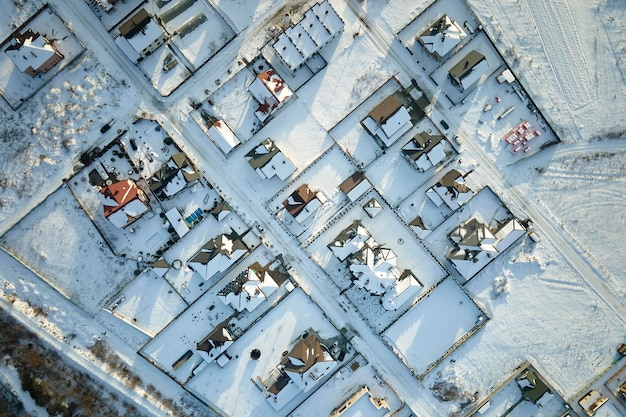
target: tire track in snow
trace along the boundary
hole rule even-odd
[[[578,110],[590,104],[595,98],[595,93],[593,80],[583,52],[578,33],[569,6],[565,0],[531,0],[526,3],[538,32],[549,63],[561,90],[563,96],[571,110]]]

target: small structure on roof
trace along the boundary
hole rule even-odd
[[[217,359],[221,355],[226,352],[229,346],[234,343],[234,338],[230,332],[227,320],[221,323],[208,335],[197,344],[196,349],[200,355],[206,362],[210,363]]]
[[[441,163],[446,156],[446,141],[444,136],[440,134],[432,135],[426,132],[417,133],[407,144],[402,147],[402,151],[406,158],[413,163],[416,168],[422,173],[428,169]]]
[[[457,170],[452,169],[445,174],[435,185],[427,190],[426,195],[438,208],[443,204],[452,210],[455,210],[466,202],[472,197],[474,193],[465,182],[464,177]]]
[[[510,246],[519,238],[527,233],[525,228],[514,218],[494,230],[484,223],[476,218],[471,218],[464,223],[455,228],[448,236],[455,246],[446,256],[455,266],[461,275],[468,280],[493,259]]]
[[[209,137],[220,149],[224,154],[228,154],[231,150],[240,144],[240,141],[234,133],[228,126],[225,122],[221,120],[216,120],[213,124],[208,130],[207,133]]]
[[[341,231],[339,235],[327,246],[339,260],[342,261],[346,260],[349,256],[354,254],[361,250],[366,245],[375,243],[371,235],[363,226],[360,220],[355,220],[352,224],[345,229]]]
[[[438,60],[445,56],[467,36],[465,32],[457,22],[451,19],[448,15],[445,14],[436,20],[416,38],[428,52]]]
[[[262,123],[277,109],[294,94],[286,84],[284,80],[271,68],[258,74],[252,83],[247,87],[250,92],[259,103],[259,106],[255,112],[255,115]]]
[[[63,59],[63,55],[59,52],[55,46],[46,39],[43,35],[36,33],[31,29],[27,29],[23,34],[17,31],[12,34],[9,41],[9,45],[4,51],[11,59],[20,71],[33,77],[39,74],[45,74]]]
[[[235,231],[233,231],[229,234],[222,234],[210,240],[202,246],[200,250],[188,261],[188,266],[193,270],[201,275],[204,280],[208,280],[215,275],[225,271],[245,254],[248,252],[248,248]]]
[[[339,185],[339,189],[346,194],[351,202],[355,201],[364,194],[372,188],[372,186],[365,176],[363,172],[358,171],[353,174],[349,177],[343,182]]]
[[[383,209],[383,208],[380,202],[375,198],[371,198],[370,200],[366,202],[363,208],[368,215],[369,217],[373,218],[380,213]]]
[[[276,410],[280,409],[284,403],[280,394],[293,395],[293,390],[307,392],[317,385],[320,380],[331,372],[338,365],[328,349],[319,339],[317,335],[311,331],[307,336],[298,341],[286,355],[270,376],[261,382],[266,389],[266,399]]]
[[[199,176],[185,154],[181,152],[171,156],[169,160],[158,170],[151,176],[148,182],[151,190],[159,199],[163,200],[172,197],[185,188],[191,182],[198,180]]]
[[[593,416],[598,410],[603,405],[608,401],[608,398],[599,393],[598,391],[593,390],[589,392],[578,401],[579,404],[585,413],[585,414],[589,416]]]
[[[119,31],[120,35],[115,40],[116,43],[131,60],[135,63],[139,63],[164,43],[166,39],[166,35],[160,27],[143,7],[133,15],[125,22],[120,26]]]
[[[475,84],[482,76],[488,72],[489,66],[484,55],[477,51],[472,50],[455,65],[449,70],[448,74],[451,81],[456,86],[462,91],[466,90]]]
[[[244,156],[252,168],[264,179],[269,179],[275,176],[279,177],[283,181],[296,171],[296,166],[285,156],[271,139],[267,138]]]
[[[302,20],[289,28],[278,36],[277,40],[272,45],[272,47],[286,68],[293,73],[299,68],[309,59],[317,53],[343,30],[344,22],[339,16],[327,0],[321,2],[313,5],[310,9],[305,12]]]
[[[264,267],[257,262],[255,262],[239,275],[216,295],[225,304],[230,305],[236,310],[240,312],[244,310],[252,311],[278,289],[279,286],[287,279],[288,275],[279,269],[279,265],[273,264],[269,264]]]
[[[507,68],[507,69],[503,70],[496,78],[497,82],[500,83],[505,83],[509,84],[513,83],[516,79],[511,70]]]
[[[132,179],[127,179],[105,186],[99,190],[99,196],[102,202],[104,217],[117,227],[122,229],[136,220],[149,210],[148,200],[145,194]]]
[[[380,139],[386,147],[390,146],[413,126],[408,109],[404,105],[395,95],[391,95],[384,100],[371,111],[369,112],[367,117],[361,122],[362,126],[372,135]]]
[[[325,201],[324,196],[319,192],[315,192],[310,189],[307,184],[303,184],[294,191],[287,199],[283,201],[283,206],[292,217],[299,223],[303,222],[322,206]]]

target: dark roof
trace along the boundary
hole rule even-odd
[[[326,347],[327,346],[322,345],[315,334],[311,334],[306,338],[297,343],[281,362],[284,370],[303,374],[317,363],[320,362],[326,362],[334,360],[330,356]]]
[[[268,138],[266,139],[248,153],[245,156],[249,163],[254,169],[261,168],[267,164],[274,156],[280,152],[272,140]],[[258,152],[259,148],[261,148],[261,152]]]
[[[465,184],[463,183],[456,182],[457,179],[462,176],[457,170],[452,169],[443,176],[438,183],[440,185],[447,188],[454,188],[456,191],[464,193],[472,190]]]
[[[393,94],[384,100],[371,111],[369,112],[368,116],[372,118],[376,123],[381,124],[385,122],[390,117],[398,111],[403,105],[398,98],[396,98]]]
[[[304,184],[299,187],[285,200],[284,199],[283,205],[292,216],[295,217],[303,210],[306,205],[316,197],[317,193],[310,190],[307,184]]]
[[[342,192],[347,194],[349,192],[353,189],[365,179],[365,174],[362,172],[356,172],[339,185],[339,187]]]
[[[134,36],[140,32],[148,24],[151,19],[151,17],[146,10],[142,8],[136,14],[123,24],[120,27],[119,31],[121,35],[128,39],[132,38]]]
[[[520,380],[526,379],[532,386],[525,388],[523,392],[524,396],[534,403],[536,403],[545,393],[550,391],[546,384],[531,370],[527,370],[517,379]]]
[[[480,62],[485,59],[484,55],[474,50],[471,51],[455,65],[449,70],[449,74],[456,78],[461,79],[468,75],[475,66]]]
[[[198,343],[196,349],[204,351],[208,353],[214,348],[222,345],[226,342],[231,341],[235,341],[229,330],[228,319],[221,323],[208,335]]]
[[[427,153],[440,142],[444,139],[444,135],[432,135],[427,132],[422,132],[417,134],[402,148],[402,152],[412,160],[414,161],[418,159],[422,154]]]

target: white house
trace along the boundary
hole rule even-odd
[[[462,91],[466,90],[471,87],[479,81],[483,75],[487,74],[490,68],[484,55],[477,51],[472,50],[449,70],[448,74],[451,81],[456,86]]]
[[[339,185],[339,189],[346,194],[351,202],[355,201],[364,194],[372,188],[372,186],[365,176],[364,172],[356,172]]]
[[[423,172],[434,166],[439,164],[446,158],[446,142],[444,136],[440,134],[431,135],[429,132],[422,132],[417,134],[402,147],[402,151],[406,158],[410,160],[419,171]]]
[[[207,133],[209,137],[220,149],[224,154],[228,154],[231,150],[240,144],[240,141],[234,133],[223,120],[218,120],[208,129]]]
[[[255,112],[255,116],[262,122],[266,120],[275,110],[293,95],[293,93],[286,84],[284,80],[272,69],[270,69],[260,73],[247,88],[259,103],[259,106]]]
[[[6,53],[21,72],[25,73],[33,77],[39,74],[47,73],[52,68],[63,59],[63,55],[43,36],[28,29],[22,34],[18,32],[13,33],[9,41],[9,45],[5,50]]]
[[[435,21],[418,36],[418,40],[429,53],[439,60],[446,55],[464,39],[467,35],[458,23],[450,18],[449,16],[445,14]]]
[[[296,168],[294,164],[284,155],[271,139],[267,138],[249,152],[245,157],[252,168],[256,171],[258,175],[265,179],[270,179],[275,176],[284,181],[295,172]]]
[[[370,112],[366,118],[361,122],[364,128],[371,134],[379,138],[387,147],[391,145],[413,126],[408,110],[396,96],[392,95],[384,100]]]
[[[248,252],[248,248],[235,231],[229,234],[222,234],[210,240],[202,246],[200,250],[188,261],[188,266],[193,270],[201,275],[204,280],[208,280],[215,275],[225,271],[245,254]]]
[[[208,335],[197,344],[196,349],[204,360],[209,363],[213,362],[217,358],[228,349],[228,347],[234,343],[234,338],[230,332],[227,319],[227,321],[221,323]]]
[[[307,184],[303,184],[294,191],[287,199],[283,201],[283,206],[287,211],[298,223],[302,223],[320,208],[326,200],[321,193],[310,190]]]
[[[131,60],[136,63],[140,62],[154,51],[165,42],[166,36],[162,29],[154,20],[144,8],[142,8],[119,27],[120,36],[115,39],[116,43]]]
[[[252,311],[278,289],[279,285],[284,281],[285,276],[277,271],[262,266],[256,262],[238,276],[216,295],[225,305],[230,305],[236,310],[240,312],[244,310]]]

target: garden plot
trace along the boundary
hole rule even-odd
[[[355,172],[356,168],[339,147],[333,146],[310,166],[316,169],[307,169],[292,181],[289,186],[283,189],[267,202],[268,208],[277,215],[279,219],[291,233],[302,241],[313,235],[326,226],[331,218],[349,202],[346,195],[340,191],[339,186],[343,181]],[[307,185],[310,192],[317,193],[311,202],[305,202],[303,206],[317,204],[315,210],[305,217],[288,213],[284,202],[288,202],[303,185]]]
[[[263,125],[253,113],[258,109],[259,104],[248,90],[248,86],[253,82],[256,76],[249,68],[245,67],[217,89],[200,108],[200,112],[206,111],[220,119],[224,120],[242,142],[249,140]]]
[[[397,33],[397,37],[400,41],[410,52],[413,57],[427,74],[431,74],[447,60],[451,60],[458,59],[458,55],[453,55],[458,51],[471,39],[474,32],[478,30],[478,23],[464,1],[460,0],[446,1],[436,1],[432,3],[421,13]],[[449,17],[450,21],[456,23],[462,32],[458,39],[446,39],[446,42],[452,42],[456,44],[443,54],[439,60],[424,47],[417,39],[428,27],[439,19],[444,15]]]
[[[235,339],[239,338],[259,317],[263,315],[287,294],[286,284],[281,286],[262,303],[251,312],[245,310],[239,313],[231,306],[224,303],[217,295],[226,285],[255,262],[265,265],[274,260],[265,248],[259,248],[211,287],[201,297],[194,301],[187,310],[173,321],[141,349],[140,353],[154,362],[170,376],[180,383],[186,382],[192,375],[194,369],[202,363],[203,359],[196,350],[196,345],[214,329],[227,319],[229,324],[229,331]],[[175,369],[171,366],[189,350],[193,351],[191,356],[179,369]]]
[[[260,0],[250,1],[228,0],[220,0],[216,2],[218,10],[229,20],[237,34],[240,33],[249,26],[265,18],[278,8],[278,6],[284,1],[280,0]]]
[[[361,121],[367,117],[368,113],[385,99],[402,87],[396,78],[391,78],[382,85],[368,97],[355,109],[329,131],[329,133],[340,147],[360,165],[365,166],[369,164],[382,154],[382,151],[369,132],[367,132],[361,124]]]
[[[390,343],[394,350],[411,370],[418,375],[422,376],[427,373],[461,343],[487,321],[482,311],[454,280],[450,278],[445,280],[416,305],[390,327],[384,334],[385,339]]]
[[[439,134],[438,130],[428,118],[424,118],[404,136],[404,140],[395,144],[365,168],[365,172],[375,186],[392,206],[396,207],[417,188],[433,176],[434,172],[439,169],[439,164],[422,172],[411,162],[405,157],[401,148],[416,134],[422,132],[434,132],[433,136]],[[444,143],[447,156],[441,164],[445,164],[446,160],[457,154],[445,138],[439,143]]]
[[[148,268],[143,272],[119,293],[114,297],[107,307],[113,315],[136,327],[148,335],[153,337],[186,308],[187,304],[163,277],[159,275],[152,269]]]
[[[359,354],[355,359],[348,363],[337,372],[332,383],[325,384],[321,387],[294,411],[290,416],[297,417],[320,416],[330,415],[363,387],[367,387],[368,392],[354,402],[343,415],[370,417],[381,417],[400,410],[404,408],[404,403],[387,383],[377,374],[375,369]],[[386,405],[377,410],[369,398],[385,399]]]
[[[455,105],[471,99],[470,98],[476,90],[481,91],[480,86],[487,79],[496,71],[500,72],[507,68],[499,54],[492,45],[487,37],[483,32],[479,32],[456,53],[435,70],[430,76],[444,95]],[[471,51],[476,51],[483,55],[489,68],[481,75],[479,79],[462,91],[450,81],[449,71],[466,57]]]
[[[179,0],[171,3],[171,6],[165,6],[159,16],[167,32],[171,34],[171,42],[176,46],[195,69],[199,68],[213,56],[230,41],[234,38],[235,34],[229,26],[209,3],[202,1]]]
[[[479,179],[480,174],[473,173],[474,167],[469,167],[466,162],[462,165],[456,162],[441,169],[424,184],[411,194],[399,205],[398,210],[404,221],[423,239],[478,191],[481,187]],[[433,190],[447,173],[454,170],[464,177],[463,182],[471,190],[463,193],[457,192],[456,199],[449,199],[437,198],[441,192],[445,195],[450,192],[440,185],[439,192]],[[436,193],[433,198],[429,197],[432,193]],[[481,174],[483,169],[477,168]]]
[[[449,111],[459,117],[461,134],[470,136],[473,141],[480,143],[485,150],[487,155],[493,159],[499,167],[503,167],[538,152],[548,145],[558,143],[558,139],[541,114],[532,104],[524,91],[517,81],[512,84],[497,82],[496,77],[490,77],[477,87],[476,92],[467,103],[455,106]],[[524,122],[528,123],[528,127],[522,135],[517,136],[513,132]],[[531,133],[527,140],[523,137],[526,133]]]
[[[5,53],[0,53],[0,93],[10,106],[15,110],[44,86],[58,73],[73,63],[76,58],[82,54],[84,47],[71,31],[54,11],[53,9],[47,6],[37,12],[34,17],[18,30],[22,33],[29,29],[49,40],[63,57],[51,70],[44,74],[39,74],[34,77],[20,71],[9,56]],[[0,51],[5,51],[11,39],[6,39],[0,46]]]
[[[261,389],[259,380],[267,379],[283,358],[282,353],[290,350],[305,333],[315,332],[323,341],[342,340],[341,334],[332,326],[321,310],[301,289],[297,288],[231,345],[228,349],[231,360],[222,367],[214,362],[205,365],[184,387],[199,397],[212,404],[227,415],[250,416],[286,416],[310,394],[297,389],[294,384],[288,385],[284,390],[292,390],[284,395],[289,397],[280,409],[275,409],[265,397],[268,390]],[[314,383],[319,386],[326,382],[342,363],[349,361],[354,352],[348,344],[345,348],[349,353],[336,363],[334,368]],[[252,359],[250,351],[255,348],[259,349],[262,355],[257,359]],[[247,401],[241,401],[242,395]]]
[[[446,277],[447,273],[428,252],[421,242],[410,232],[393,211],[389,208],[375,191],[370,191],[346,212],[329,223],[329,227],[316,237],[314,241],[307,246],[307,250],[313,259],[326,271],[337,286],[341,288],[376,332],[381,332],[395,320],[419,298],[424,291]],[[407,269],[413,273],[422,287],[407,298],[401,294],[398,298],[402,302],[390,311],[383,306],[383,301],[387,303],[394,298],[392,285],[387,289],[384,295],[371,294],[366,288],[360,288],[353,284],[353,276],[348,267],[347,261],[340,261],[328,247],[342,232],[352,225],[355,221],[359,221],[376,242],[385,248],[391,249],[397,256],[397,266],[400,271]],[[363,208],[363,204],[373,198],[379,199],[382,209],[374,218],[367,215]]]
[[[398,71],[393,62],[376,44],[368,34],[364,34],[354,37],[354,33],[360,30],[358,20],[344,17],[347,22],[353,21],[352,26],[348,23],[341,34],[327,46],[322,49],[321,54],[329,65],[298,90],[298,96],[306,103],[312,114],[325,129],[331,129],[360,104],[382,86]],[[362,65],[354,65],[356,58],[368,56],[369,63]],[[346,14],[350,13],[350,9],[345,9]]]
[[[184,62],[178,58],[173,50],[168,46],[160,47],[150,55],[144,59],[138,64],[149,79],[151,83],[162,96],[169,96],[175,90],[188,78],[192,75],[191,71],[186,67]],[[171,68],[166,70],[169,65],[175,65]],[[177,64],[172,63],[177,62]]]
[[[79,207],[68,188],[62,187],[51,195],[19,223],[2,237],[0,244],[19,259],[35,271],[56,289],[89,314],[94,316],[112,296],[134,278],[134,272],[138,267],[137,263],[114,255],[90,220]]]

